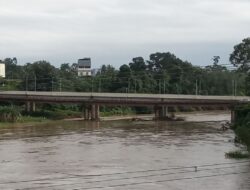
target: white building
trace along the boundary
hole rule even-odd
[[[0,63],[0,77],[5,78],[5,63],[1,62]]]
[[[81,59],[78,59],[77,72],[79,77],[80,76],[89,76],[93,75],[91,73],[91,59],[89,58],[85,58]]]

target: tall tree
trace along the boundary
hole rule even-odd
[[[237,66],[241,66],[241,69],[244,71],[248,71],[250,67],[250,37],[243,39],[242,42],[234,46],[234,50],[231,54],[230,57],[230,61],[233,65]]]

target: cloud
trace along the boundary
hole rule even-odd
[[[158,51],[175,51],[178,56],[183,57],[196,64],[207,64],[211,60],[203,61],[206,63],[200,63],[205,54],[210,57],[212,52],[216,54],[213,49],[223,48],[229,50],[235,43],[239,43],[243,38],[249,36],[250,26],[250,2],[246,0],[130,0],[38,0],[34,1],[30,0],[0,0],[0,57],[17,57],[23,63],[28,61],[31,62],[40,59],[46,59],[51,61],[57,65],[63,62],[75,62],[79,57],[91,56],[98,66],[104,63],[109,63],[117,66],[128,62],[134,56],[144,55]],[[223,53],[222,57],[226,57],[231,52],[219,51],[217,53]],[[187,47],[186,53],[183,47]],[[198,44],[201,48],[196,48]],[[199,54],[203,56],[199,58]]]

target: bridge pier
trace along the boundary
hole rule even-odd
[[[231,111],[231,124],[234,124],[236,119],[236,115],[234,110],[232,108]]]
[[[25,111],[29,113],[30,112],[35,112],[36,108],[36,103],[34,102],[27,101],[25,104]]]
[[[100,115],[99,106],[100,108],[99,104],[93,104],[88,107],[84,109],[84,119],[87,120],[98,121],[100,119]]]
[[[168,106],[155,106],[154,108],[155,116],[155,120],[163,120],[167,118],[168,112]]]
[[[30,111],[30,102],[28,100],[25,104],[25,111],[29,113]]]
[[[100,120],[100,108],[99,104],[95,104],[95,120],[98,121]]]
[[[85,120],[89,120],[89,114],[90,116],[89,112],[90,112],[89,108],[85,108],[84,111],[84,118]]]

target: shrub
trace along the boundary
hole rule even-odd
[[[0,107],[0,121],[3,122],[16,122],[20,117],[21,116],[20,111],[17,107],[11,106],[12,107],[3,106],[5,107]]]

